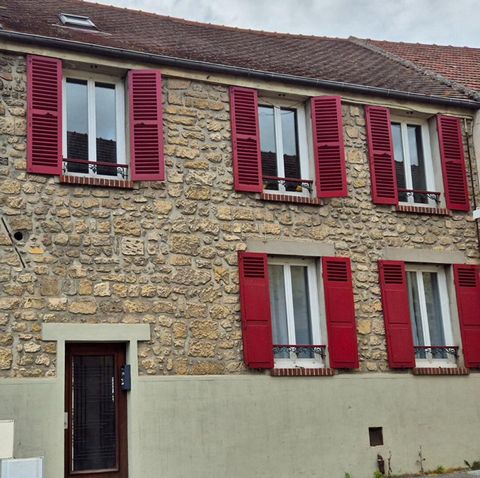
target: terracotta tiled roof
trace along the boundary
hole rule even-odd
[[[480,92],[480,48],[433,45],[422,44],[371,40],[367,40],[368,43],[382,49],[399,57],[412,62],[424,68],[440,74],[446,78],[464,85],[469,88]]]
[[[463,92],[402,64],[346,39],[283,34],[254,31],[194,22],[159,15],[76,0],[3,0],[0,9],[0,23],[3,30],[77,41],[141,52],[157,54],[261,71],[292,75],[312,79],[334,81],[436,97],[459,99],[470,99]],[[61,26],[58,16],[60,12],[89,16],[98,27],[99,32],[89,31]]]

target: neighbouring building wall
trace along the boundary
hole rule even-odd
[[[462,213],[444,217],[395,212],[391,207],[374,206],[371,199],[364,112],[360,105],[343,105],[349,197],[325,200],[322,206],[262,202],[254,195],[233,192],[228,87],[170,77],[164,78],[164,115],[167,182],[139,182],[132,190],[59,184],[56,178],[26,173],[25,132],[26,84],[24,56],[1,54],[0,148],[2,221],[1,227],[0,375],[6,377],[55,375],[55,343],[41,341],[42,322],[108,323],[150,323],[152,341],[139,344],[139,373],[151,375],[251,374],[243,365],[239,305],[237,251],[246,249],[247,239],[312,241],[333,244],[337,255],[350,257],[352,262],[356,312],[361,359],[361,372],[387,371],[384,331],[377,264],[387,246],[461,252],[467,260],[478,260],[479,256],[475,225]],[[23,240],[13,239],[15,232],[22,232]]]

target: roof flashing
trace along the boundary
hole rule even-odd
[[[85,29],[97,29],[96,25],[93,22],[88,16],[84,16],[72,14],[64,13],[59,13],[59,19],[63,25],[73,27]]]

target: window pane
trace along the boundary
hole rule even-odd
[[[260,106],[259,109],[259,121],[262,165],[262,172],[263,176],[270,176],[277,177],[278,173],[276,151],[274,112],[274,107]],[[278,190],[278,183],[275,181],[265,181],[265,189]]]
[[[408,272],[407,274],[409,298],[410,311],[412,322],[414,345],[421,346],[425,345],[425,342],[422,324],[417,279],[415,272]],[[419,358],[425,358],[426,356],[424,351],[420,351],[415,355]]]
[[[284,276],[284,268],[280,265],[269,265],[270,293],[272,320],[273,342],[275,344],[289,344],[286,306]],[[275,357],[280,358],[288,358],[289,354],[288,351],[275,352]]]
[[[88,111],[87,88],[87,82],[83,80],[67,79],[66,84],[67,125],[67,155],[68,159],[85,160],[89,160],[88,151]],[[67,163],[68,172],[73,172],[88,173],[88,164],[83,164]]]
[[[397,123],[391,123],[392,131],[392,136],[394,148],[394,155],[396,172],[397,180],[397,187],[400,189],[406,189],[405,168],[402,137],[401,130],[401,125]],[[405,202],[407,201],[407,196],[405,193],[399,192],[399,200]]]
[[[285,176],[287,178],[301,179],[300,163],[298,149],[297,118],[297,110],[281,109],[282,141],[283,139],[283,156]],[[301,192],[301,186],[295,182],[287,182],[285,185],[287,191],[297,191]]]
[[[308,271],[307,267],[297,266],[291,266],[292,289],[295,327],[296,344],[304,344],[313,345],[313,339],[311,323],[310,301],[308,283]],[[302,350],[297,352],[298,357],[313,357],[313,350]]]
[[[95,103],[96,125],[96,143],[97,161],[117,164],[117,144],[116,121],[116,96],[115,85],[100,83],[95,83]],[[117,175],[117,171],[115,167],[102,166],[98,166],[97,173],[104,175]]]
[[[430,273],[424,272],[423,277],[425,293],[425,297],[428,319],[431,345],[436,346],[442,346],[446,345],[444,331],[442,313],[440,299],[437,273]],[[442,358],[446,358],[446,355],[444,351],[440,351],[433,357]]]
[[[415,125],[407,125],[408,137],[408,142],[410,158],[412,179],[413,189],[422,190],[426,190],[426,182],[424,158],[421,131],[421,126]],[[415,194],[414,197],[415,202],[420,203],[428,203],[428,199],[425,195]]]

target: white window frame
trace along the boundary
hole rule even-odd
[[[67,150],[67,96],[66,92],[67,84],[67,79],[82,80],[87,82],[88,133],[88,153],[89,161],[96,162],[97,151],[96,150],[96,126],[95,103],[95,82],[111,84],[115,86],[116,116],[117,165],[127,165],[126,142],[126,135],[125,90],[124,81],[117,77],[99,74],[92,74],[87,72],[71,71],[66,70],[63,75],[62,88],[63,103],[62,108],[63,119],[62,126],[62,146],[63,158],[68,159]],[[88,173],[70,172],[65,170],[64,174],[71,176],[78,176],[111,179],[127,179],[131,176],[128,168],[124,178],[117,168],[117,175],[101,175],[94,172],[95,164],[89,164]]]
[[[427,191],[440,192],[436,186],[431,145],[430,129],[427,120],[416,118],[410,118],[391,116],[391,123],[399,123],[401,128],[402,148],[403,153],[406,189],[413,189],[413,181],[411,171],[411,163],[408,139],[408,132],[407,125],[417,125],[421,127],[422,146],[424,159],[426,186]],[[440,207],[440,203],[437,204],[433,199],[428,198],[428,202],[424,203],[416,203],[414,196],[407,196],[407,201],[400,201],[400,204],[414,205],[420,207]]]
[[[285,177],[285,171],[283,159],[283,141],[281,115],[281,109],[290,109],[296,111],[296,119],[298,150],[300,166],[300,173],[301,179],[312,180],[309,164],[309,153],[307,129],[306,109],[304,104],[300,105],[298,103],[290,104],[287,102],[273,102],[270,100],[265,100],[259,99],[259,103],[258,107],[272,107],[274,112],[274,130],[276,151],[277,177]],[[313,193],[313,183],[311,183],[312,192],[302,187],[302,192],[291,191],[287,191],[283,183],[279,183],[278,190],[263,189],[263,191],[269,194],[277,194],[298,196],[311,197]]]
[[[441,311],[442,315],[442,323],[446,346],[455,346],[453,332],[449,301],[449,297],[445,267],[432,265],[420,265],[406,264],[406,272],[415,272],[419,298],[419,302],[422,328],[425,346],[432,346],[431,342],[425,296],[423,277],[424,272],[432,272],[437,273]],[[416,367],[457,367],[457,360],[454,354],[447,353],[447,358],[434,358],[430,352],[426,352],[426,358],[416,358]],[[412,315],[412,330],[414,323],[414,318]]]
[[[318,267],[317,262],[313,259],[269,257],[268,262],[269,265],[283,266],[283,275],[284,283],[287,320],[288,340],[288,345],[296,345],[293,299],[291,275],[291,266],[298,266],[307,267],[308,281],[308,287],[310,306],[310,317],[312,332],[312,340],[315,345],[326,345],[326,342],[322,342],[321,321],[325,321],[325,315],[319,304],[319,290],[317,276]],[[314,353],[313,358],[298,358],[296,352],[290,352],[289,358],[280,358],[274,357],[274,364],[275,368],[321,368],[325,367],[325,359],[318,353]]]

